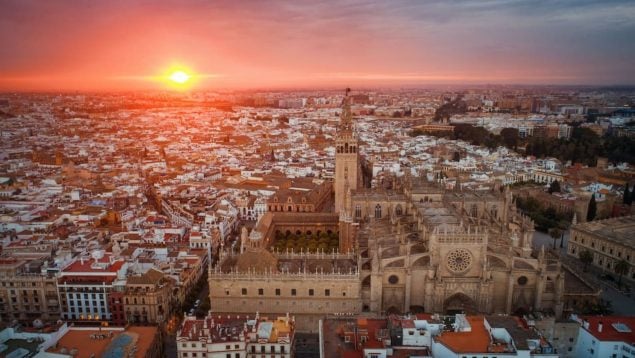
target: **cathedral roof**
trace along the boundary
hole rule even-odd
[[[277,267],[278,259],[271,253],[264,249],[250,249],[238,256],[235,267],[242,272],[252,271],[261,272],[269,272],[267,271],[278,272]]]

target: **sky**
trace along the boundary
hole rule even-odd
[[[283,87],[338,87],[424,86],[434,84],[510,84],[635,85],[635,0],[464,0],[308,1],[230,0],[226,1],[174,0],[143,1],[139,0],[0,0],[0,90],[33,91],[89,90],[93,91],[159,89],[168,87],[160,78],[178,67],[193,75],[192,88],[205,89]]]

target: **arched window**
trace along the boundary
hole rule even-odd
[[[357,218],[361,218],[361,207],[360,205],[356,205],[355,208],[355,217]]]
[[[472,204],[470,212],[470,216],[475,217],[479,216],[478,215],[478,209],[476,204]]]
[[[492,205],[491,211],[491,215],[496,218],[498,217],[498,210],[496,205],[494,205],[493,207]]]
[[[381,218],[382,216],[382,209],[380,204],[377,204],[375,207],[375,218]]]
[[[400,216],[401,214],[402,216],[403,212],[402,208],[400,204],[399,203],[396,207],[395,211],[396,215]]]

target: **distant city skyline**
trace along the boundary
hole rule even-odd
[[[421,86],[437,84],[463,85],[476,84],[635,85],[635,44],[635,2],[623,0],[595,1],[516,1],[512,0],[462,1],[103,1],[5,1],[0,6],[0,91],[88,91],[166,89],[166,85],[155,79],[173,66],[188,68],[195,81],[192,89],[328,87],[346,86],[369,87]]]

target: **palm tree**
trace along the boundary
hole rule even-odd
[[[630,264],[625,260],[623,259],[616,263],[614,267],[614,271],[618,274],[619,278],[618,279],[618,287],[621,287],[621,284],[622,276],[628,272]]]
[[[553,245],[554,251],[556,248],[556,240],[561,237],[563,233],[562,232],[559,228],[553,228],[549,230],[550,237],[551,236],[553,239]]]
[[[587,272],[588,265],[593,262],[593,255],[590,251],[586,250],[579,252],[579,257],[580,261],[584,264],[584,272]]]

